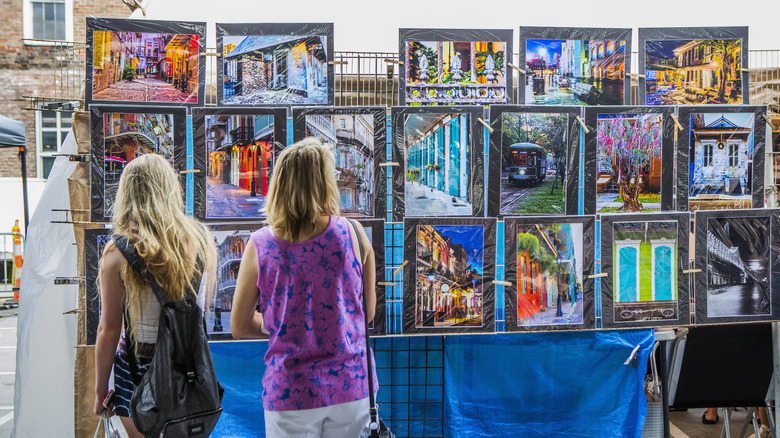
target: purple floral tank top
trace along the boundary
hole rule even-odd
[[[368,391],[363,301],[362,265],[353,248],[349,222],[342,217],[331,216],[329,225],[323,233],[311,240],[292,243],[276,238],[266,226],[252,234],[251,238],[256,248],[259,267],[257,285],[260,292],[259,304],[269,336],[269,347],[264,359],[266,369],[263,378],[263,405],[265,410],[274,411],[312,409],[368,398]],[[378,391],[378,382],[373,371],[374,391]]]

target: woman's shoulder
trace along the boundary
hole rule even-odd
[[[101,266],[105,270],[116,269],[118,270],[123,267],[126,262],[125,258],[121,252],[117,247],[113,240],[110,240],[106,245],[100,261]]]

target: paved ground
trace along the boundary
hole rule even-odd
[[[254,197],[250,197],[250,191],[228,184],[223,183],[214,178],[209,177],[207,181],[206,208],[206,217],[211,218],[255,218],[262,217],[261,209],[264,205],[265,201],[265,197],[258,195]]]
[[[724,410],[720,408],[719,413],[720,419],[715,425],[706,425],[701,422],[701,417],[706,409],[703,408],[699,409],[689,409],[688,411],[670,412],[670,430],[672,438],[716,438],[720,436],[724,423]],[[741,430],[746,417],[746,412],[743,408],[732,413],[730,418],[730,431],[732,437],[737,438]],[[752,426],[750,426],[745,436],[750,436],[753,432]]]
[[[327,87],[319,87],[306,97],[291,92],[287,89],[281,90],[264,90],[258,91],[244,95],[236,95],[230,96],[224,99],[226,105],[241,105],[262,103],[267,104],[322,104],[327,103]]]
[[[615,201],[620,195],[616,193],[603,193],[598,195],[596,207],[598,212],[605,208],[619,208],[623,206],[623,202],[621,201],[617,202]],[[651,211],[661,211],[661,203],[655,203],[643,202],[642,204],[644,212]]]
[[[197,103],[197,91],[191,95],[175,88],[172,84],[158,79],[150,78],[137,78],[132,81],[127,81],[123,80],[110,85],[105,89],[93,94],[93,99],[100,100],[134,101],[141,102],[178,102]]]
[[[470,216],[472,213],[472,205],[439,190],[435,190],[417,183],[412,183],[407,181],[405,184],[405,207],[406,215],[411,216]]]

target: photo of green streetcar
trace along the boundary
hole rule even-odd
[[[531,185],[536,184],[545,180],[547,172],[547,153],[542,147],[532,143],[515,143],[510,146],[510,159],[508,165],[505,169],[508,175],[508,182],[519,185]]]

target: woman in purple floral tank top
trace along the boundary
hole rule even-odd
[[[346,438],[366,436],[369,416],[368,376],[374,379],[374,387],[378,388],[375,371],[367,369],[363,302],[362,295],[367,294],[369,321],[373,318],[376,304],[375,283],[363,279],[375,279],[375,264],[372,246],[361,226],[357,236],[348,221],[339,215],[339,191],[336,183],[334,158],[330,147],[312,136],[285,149],[277,158],[264,208],[268,225],[253,233],[248,243],[240,266],[231,316],[231,331],[235,338],[256,338],[269,336],[269,347],[264,359],[266,368],[263,378],[263,401],[267,437],[333,437]],[[364,260],[360,260],[358,245],[363,245]]]

